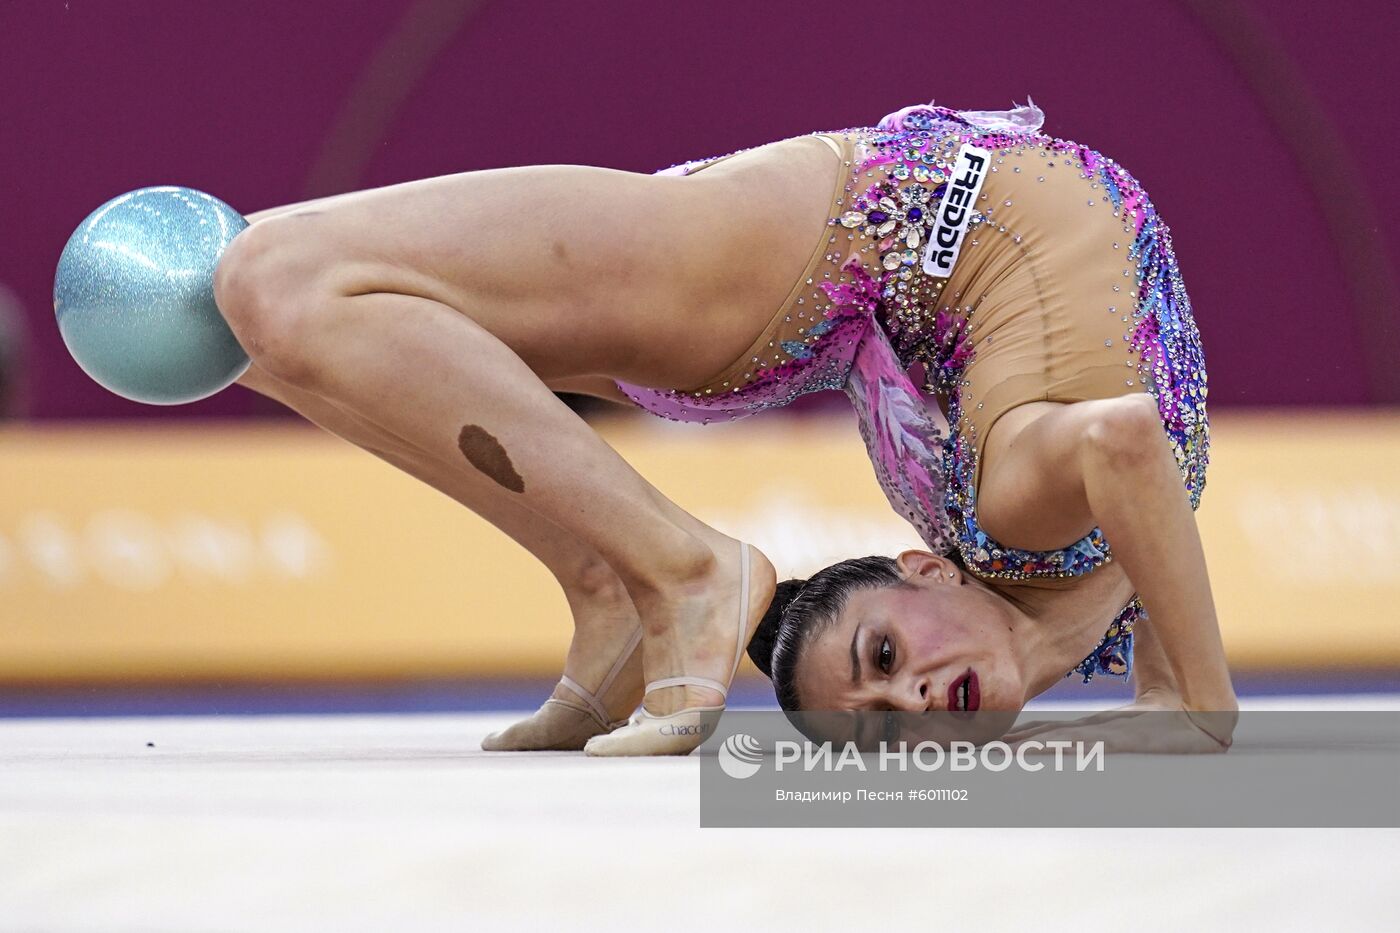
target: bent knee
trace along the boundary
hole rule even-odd
[[[1089,454],[1118,467],[1126,467],[1159,457],[1166,448],[1166,439],[1155,399],[1144,393],[1100,401],[1086,424],[1084,435],[1086,450]]]
[[[317,323],[335,290],[325,271],[329,258],[318,255],[305,227],[297,231],[292,217],[283,216],[265,220],[245,229],[231,242],[216,268],[213,285],[215,303],[244,349],[257,364],[279,379],[294,383],[302,381],[310,369]]]

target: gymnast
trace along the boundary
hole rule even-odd
[[[1110,726],[1111,747],[1213,752],[1229,747],[1236,708],[1194,516],[1209,459],[1205,372],[1199,338],[1167,229],[1136,179],[1098,151],[1041,133],[1043,113],[1031,102],[1004,112],[910,106],[871,126],[796,137],[650,175],[558,165],[463,172],[255,213],[220,260],[213,285],[219,308],[253,363],[240,382],[423,480],[484,517],[542,560],[563,587],[576,627],[559,686],[536,714],[485,740],[487,750],[582,749],[593,755],[687,754],[712,729],[744,649],[771,679],[783,709],[1014,711],[1064,677],[1137,674],[1134,709],[1182,711],[1171,728],[1147,734],[1128,717]],[[852,559],[781,585],[765,555],[686,514],[639,475],[554,393],[592,393],[682,421],[730,421],[826,388],[849,396],[878,479],[893,507],[915,526],[928,549]],[[821,485],[820,463],[789,481]]]

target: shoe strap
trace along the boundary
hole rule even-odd
[[[642,633],[640,625],[634,632],[602,682],[597,691],[596,695],[582,687],[579,683],[567,675],[561,675],[561,684],[580,698],[591,709],[594,716],[600,725],[609,726],[614,722],[609,720],[607,711],[601,700],[607,691],[630,658],[641,639]]]
[[[551,697],[545,701],[544,706],[556,706],[587,717],[607,731],[611,731],[628,722],[627,718],[609,722],[599,716],[596,710],[564,700]]]
[[[670,714],[659,715],[650,713],[643,707],[639,707],[629,722],[634,724],[649,720],[657,722],[698,713],[723,713],[725,706],[721,705],[711,706],[688,707]]]
[[[645,689],[647,693],[667,687],[682,686],[696,686],[703,687],[717,691],[722,696],[727,696],[727,687],[719,681],[707,678],[694,676],[678,676],[658,680],[647,683]]]
[[[640,625],[633,632],[623,650],[618,657],[595,693],[600,701],[602,697],[606,696],[608,690],[616,678],[621,672],[629,660],[642,639],[642,630]]]
[[[598,701],[596,697],[584,689],[575,681],[566,675],[561,675],[561,684],[576,695],[587,705],[587,710],[594,719],[601,725],[606,725],[608,721],[606,710]],[[563,704],[578,709],[573,704]],[[554,702],[563,702],[554,699]]]
[[[730,676],[731,681],[737,673],[747,646],[745,637],[747,628],[750,581],[750,550],[747,542],[741,542],[741,591],[739,604],[737,650]]]

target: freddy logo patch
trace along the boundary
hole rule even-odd
[[[959,152],[950,181],[938,208],[937,221],[931,233],[922,258],[922,268],[925,274],[945,278],[950,276],[958,255],[988,168],[990,152],[965,143]]]

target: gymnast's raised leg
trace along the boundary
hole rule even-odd
[[[649,681],[685,674],[728,683],[737,639],[746,639],[772,595],[773,569],[760,555],[743,633],[734,626],[740,547],[674,505],[646,482],[552,394],[543,380],[605,375],[643,384],[692,385],[738,356],[785,293],[808,245],[781,235],[795,224],[819,225],[827,205],[806,171],[828,175],[828,157],[803,159],[782,179],[747,185],[737,172],[707,180],[652,177],[597,169],[546,167],[467,173],[359,193],[269,218],[239,235],[221,262],[215,284],[220,307],[259,367],[273,378],[331,403],[457,471],[460,499],[484,502],[505,494],[601,554],[622,581],[644,624],[643,662]],[[654,691],[645,704],[655,715],[719,703],[723,697],[705,687],[689,685]],[[621,737],[600,751],[631,753],[653,750],[644,736]]]
[[[460,465],[436,460],[389,433],[318,396],[276,379],[258,366],[251,366],[238,383],[293,409],[322,428],[363,449],[477,511],[538,558],[555,577],[569,606],[575,629],[564,666],[564,676],[544,705],[533,715],[483,739],[484,749],[506,751],[582,749],[587,739],[616,727],[635,709],[642,696],[643,675],[637,641],[640,637],[640,621],[622,582],[601,555],[558,526],[525,508],[503,490],[489,500],[474,489],[462,489]],[[551,384],[552,390],[581,392],[626,401],[614,384],[597,376]],[[251,224],[310,205],[300,204],[260,211],[247,218]]]

